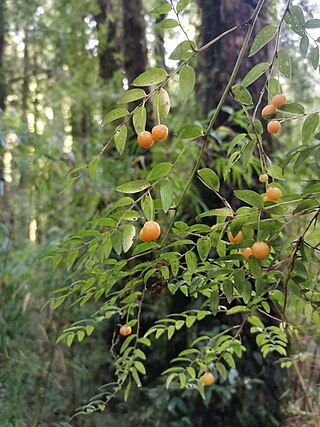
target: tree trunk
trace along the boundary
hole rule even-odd
[[[239,52],[243,43],[247,27],[245,26],[225,37],[206,51],[200,58],[198,70],[197,97],[203,108],[203,112],[206,116],[217,104],[228,81]],[[201,29],[199,37],[200,45],[203,45],[234,25],[243,23],[249,19],[257,3],[257,0],[238,0],[234,1],[216,0],[198,0],[198,4],[202,18]],[[240,70],[239,77],[236,83],[256,64],[267,58],[269,46],[251,58],[245,57]],[[270,15],[270,9],[265,6],[262,11],[256,25],[255,33],[266,24]],[[261,82],[249,88],[255,101],[258,97],[258,93],[261,89]],[[221,123],[221,115],[216,124]],[[232,103],[231,97],[228,102]]]
[[[141,73],[146,70],[148,60],[147,62],[146,29],[146,23],[144,17],[143,3],[142,0],[131,1],[123,0],[123,14],[124,36],[124,65],[129,85]]]
[[[95,18],[99,31],[99,49],[98,53],[99,59],[99,72],[100,76],[105,83],[111,80],[114,74],[119,68],[121,66],[119,58],[120,58],[119,46],[117,42],[117,23],[119,17],[115,6],[113,0],[97,0],[100,8],[100,13]]]

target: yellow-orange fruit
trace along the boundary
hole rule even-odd
[[[143,131],[139,133],[137,139],[139,145],[144,148],[148,148],[152,146],[154,142],[154,138],[152,134],[148,131]]]
[[[142,228],[139,233],[140,240],[144,242],[146,241],[143,239],[145,239],[144,234],[144,228]]]
[[[234,238],[231,232],[228,232],[228,238],[231,243],[238,243],[242,241],[243,237],[242,233],[240,230]]]
[[[125,336],[127,336],[131,334],[132,332],[132,328],[129,326],[128,326],[125,325],[120,328],[120,335]]]
[[[269,187],[266,191],[266,197],[268,200],[269,201],[275,201],[279,200],[282,195],[282,194],[281,190],[276,187]]]
[[[269,133],[274,134],[278,133],[281,129],[281,125],[279,121],[273,120],[269,122],[267,126],[267,129]]]
[[[209,372],[205,373],[201,378],[201,379],[204,385],[212,385],[214,383],[214,379],[215,380],[213,375]]]
[[[252,247],[252,254],[254,258],[258,259],[262,259],[266,258],[269,254],[270,250],[268,245],[264,242],[255,242]]]
[[[161,233],[161,229],[159,224],[155,221],[147,221],[144,226],[142,230],[140,232],[140,239],[144,242],[150,242],[155,240],[159,237]]]
[[[250,257],[251,255],[252,257],[252,252],[251,248],[247,247],[249,248],[245,248],[243,251],[239,251],[238,253],[244,256],[246,259],[247,261]]]
[[[272,100],[272,105],[276,108],[278,108],[286,104],[287,103],[287,99],[285,95],[281,94],[278,94],[274,96]]]
[[[259,181],[262,183],[267,183],[269,178],[268,179],[268,175],[266,174],[261,174],[259,177]]]
[[[152,135],[155,140],[159,142],[162,141],[167,138],[168,134],[168,130],[167,126],[163,125],[164,124],[160,124],[155,126],[152,128]]]
[[[267,116],[271,116],[274,115],[277,111],[276,107],[275,106],[271,104],[266,106],[262,109],[262,117],[266,118],[270,118]]]

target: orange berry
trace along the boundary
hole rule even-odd
[[[145,239],[144,234],[144,228],[142,228],[139,233],[140,240],[144,242],[146,241],[143,239]]]
[[[127,336],[131,334],[132,332],[132,328],[129,326],[122,326],[120,329],[120,335],[125,336]]]
[[[155,240],[159,237],[161,233],[161,229],[159,224],[155,221],[147,221],[144,226],[142,230],[140,232],[140,239],[144,242],[150,242]]]
[[[154,139],[152,134],[148,131],[143,131],[139,133],[137,139],[139,145],[144,148],[148,148],[152,146],[154,142]]]
[[[269,187],[266,191],[266,197],[268,200],[269,201],[275,201],[279,200],[282,195],[282,194],[281,190],[276,187]]]
[[[234,238],[231,232],[228,232],[228,238],[231,243],[238,243],[242,241],[243,237],[242,233],[240,230]]]
[[[167,126],[161,124],[154,126],[152,129],[152,135],[155,140],[159,142],[162,141],[167,138],[168,134],[168,130]]]
[[[252,257],[252,252],[251,248],[247,247],[249,248],[245,248],[243,251],[239,251],[238,253],[244,256],[246,259],[247,261],[250,257],[251,255]]]
[[[272,118],[267,116],[273,116],[277,111],[277,110],[275,106],[271,104],[266,106],[262,109],[262,117],[265,118]]]
[[[213,375],[209,372],[205,373],[201,378],[201,379],[204,385],[212,385],[214,383],[214,379],[215,380]]]
[[[281,129],[281,125],[279,121],[273,120],[269,122],[267,126],[267,129],[269,133],[274,134],[278,133]]]
[[[259,177],[259,181],[262,183],[267,183],[268,181],[268,175],[266,174],[261,174]]]
[[[254,258],[258,259],[262,259],[266,258],[269,254],[270,250],[268,245],[264,242],[255,242],[252,247],[252,254]]]
[[[285,95],[281,94],[278,94],[274,96],[272,100],[272,105],[277,108],[278,108],[286,104],[287,103],[287,99]]]

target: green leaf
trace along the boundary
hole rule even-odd
[[[308,147],[300,152],[294,164],[294,172],[296,172],[300,166],[305,165],[305,162],[310,156],[315,147]]]
[[[135,239],[136,232],[135,228],[132,224],[128,224],[124,227],[123,231],[122,240],[123,249],[125,253],[130,249]]]
[[[176,9],[178,13],[180,13],[188,6],[191,1],[192,0],[180,0],[177,5]]]
[[[303,58],[306,58],[309,46],[309,37],[307,35],[303,35],[300,41],[300,51]]]
[[[187,125],[179,129],[176,134],[179,137],[185,139],[193,138],[197,138],[202,135],[203,135],[203,131],[202,127],[199,126],[194,124],[190,124],[192,125]]]
[[[142,362],[140,361],[136,361],[134,364],[135,368],[142,374],[144,375],[146,374],[146,370]]]
[[[164,81],[167,76],[167,74],[165,70],[160,68],[150,68],[138,76],[132,83],[133,86],[144,86],[155,85]]]
[[[132,181],[128,183],[123,184],[117,187],[116,186],[116,191],[124,193],[130,193],[128,194],[135,193],[142,191],[150,186],[150,184],[148,181],[144,180],[135,180],[137,181]]]
[[[196,268],[197,264],[197,257],[194,252],[188,252],[185,254],[185,258],[187,266],[188,271],[192,274],[193,274]]]
[[[68,179],[65,183],[61,191],[60,190],[60,194],[61,194],[71,187],[73,184],[77,179],[77,177],[73,177],[73,178]]]
[[[256,141],[254,140],[249,140],[246,145],[243,151],[242,157],[242,161],[243,169],[246,170],[250,161],[254,150],[256,145]]]
[[[120,255],[122,250],[122,236],[120,231],[118,230],[115,230],[111,236],[111,239],[112,245],[117,255]]]
[[[139,88],[135,88],[127,91],[121,95],[118,99],[117,103],[119,104],[123,104],[132,102],[143,98],[146,97],[146,93],[143,89]]]
[[[241,83],[244,87],[246,87],[250,85],[266,72],[266,71],[270,66],[270,64],[266,62],[262,62],[262,63],[255,65],[248,73],[244,78]]]
[[[226,297],[229,304],[232,302],[233,298],[233,285],[231,281],[229,280],[225,281],[224,281],[222,285],[223,291]]]
[[[233,192],[237,198],[247,203],[252,206],[257,207],[263,207],[263,202],[259,194],[251,190],[237,190]]]
[[[252,97],[249,91],[241,84],[238,84],[232,87],[232,92],[234,96],[235,100],[244,105],[251,105],[253,101],[252,102]]]
[[[147,242],[139,245],[134,249],[133,254],[133,255],[137,255],[148,251],[159,247],[159,245],[155,242]]]
[[[200,259],[204,262],[208,256],[209,253],[211,248],[211,244],[209,239],[207,238],[203,238],[205,239],[200,238],[197,242],[197,249]]]
[[[250,300],[251,299],[252,287],[249,281],[245,281],[243,285],[243,290],[241,294],[242,297],[245,304],[247,304]]]
[[[249,57],[253,56],[255,54],[259,51],[268,43],[269,43],[276,34],[278,30],[278,29],[277,25],[273,24],[271,24],[261,29],[255,37],[249,53]]]
[[[124,125],[122,125],[115,131],[114,138],[116,148],[120,155],[122,154],[125,148],[127,137],[127,127]]]
[[[134,368],[132,368],[132,376],[138,387],[141,387],[142,385],[138,374],[136,369]]]
[[[285,76],[286,77],[290,79],[292,75],[292,71],[291,60],[289,53],[283,49],[282,49],[278,51],[277,60],[277,65],[279,72]]]
[[[161,88],[159,92],[156,93],[155,98],[155,102],[157,106],[159,114],[161,120],[164,120],[168,115],[170,111],[171,104],[170,102],[170,98],[168,93],[165,89]]]
[[[272,77],[269,81],[268,84],[268,93],[270,101],[276,94],[277,94],[282,92],[280,84],[278,80]]]
[[[153,9],[152,9],[150,13],[153,14],[158,15],[165,14],[169,13],[172,9],[171,5],[167,3],[165,3],[158,6]]]
[[[70,269],[74,263],[78,255],[79,251],[78,249],[74,249],[68,253],[67,260],[67,270],[71,270]]]
[[[176,27],[180,25],[179,24],[177,20],[170,18],[163,20],[157,24],[156,25],[155,27],[159,29],[171,29]]]
[[[79,164],[74,167],[68,172],[67,176],[69,176],[78,171],[86,167],[87,165],[84,163],[80,163],[82,164]]]
[[[219,292],[217,291],[212,291],[210,295],[210,307],[212,312],[214,316],[218,313],[219,305]]]
[[[132,381],[129,381],[126,387],[124,394],[124,400],[126,403],[130,394],[131,388],[132,383],[130,382]]]
[[[306,25],[305,23],[306,28],[312,29],[315,28],[320,28],[320,19],[308,19],[310,20],[306,21]]]
[[[227,371],[225,367],[221,362],[217,362],[216,364],[216,368],[222,378],[225,379],[227,378]]]
[[[242,134],[239,134],[235,137],[233,139],[229,144],[228,149],[228,155],[229,155],[233,148],[248,135],[244,133],[240,133]]]
[[[121,108],[116,108],[108,113],[103,120],[102,125],[105,125],[113,121],[126,116],[130,113],[129,112],[127,109]]]
[[[297,34],[302,37],[305,33],[304,26],[304,19],[303,14],[302,12],[302,17],[300,11],[302,10],[297,6],[292,6],[289,13],[288,11],[285,16],[285,20],[286,24],[290,27],[291,30]],[[298,7],[300,10],[298,13]],[[303,18],[303,23],[302,21]]]
[[[171,54],[169,58],[169,59],[174,60],[185,60],[190,58],[194,53],[196,49],[196,45],[195,42],[191,41],[183,41],[177,46]]]
[[[226,314],[229,315],[238,314],[236,313],[244,312],[248,312],[248,308],[246,306],[242,306],[238,305],[237,306],[230,308],[232,309],[227,310]]]
[[[152,198],[150,194],[143,196],[143,198],[141,204],[142,210],[145,217],[148,221],[150,221],[154,219],[154,203]]]
[[[218,176],[215,172],[208,168],[204,168],[197,171],[199,177],[203,184],[214,191],[219,191],[220,187],[220,181]]]
[[[318,202],[315,200],[305,200],[298,204],[298,206],[294,209],[293,214],[296,214],[304,210],[319,206],[318,205]]]
[[[236,269],[234,272],[234,283],[235,287],[239,293],[241,296],[241,294],[243,290],[245,279],[245,271],[242,269]]]
[[[67,345],[69,348],[72,344],[73,340],[75,336],[75,334],[69,334],[67,340]]]
[[[198,218],[213,216],[221,216],[225,217],[233,214],[233,212],[228,208],[219,208],[217,209],[213,209],[205,212],[199,215],[198,215],[197,219]]]
[[[301,7],[296,5],[290,8],[290,12],[296,20],[297,22],[301,24],[302,27],[306,26],[305,25],[305,20],[303,11]]]
[[[172,182],[168,179],[166,177],[160,184],[160,196],[162,207],[164,212],[167,213],[171,206],[173,201],[173,191],[172,186],[173,186]]]
[[[195,84],[195,78],[196,78],[194,70],[191,66],[187,65],[181,69],[179,76],[179,85],[181,96],[183,102],[186,102],[190,96],[194,88]]]
[[[288,113],[295,114],[304,114],[305,112],[304,106],[302,104],[296,103],[288,103],[283,106],[278,108],[280,110]]]
[[[312,65],[315,70],[318,68],[319,60],[319,49],[318,47],[314,47],[311,51],[311,57],[310,55],[311,63]]]
[[[157,164],[147,175],[146,179],[149,181],[155,181],[167,175],[171,170],[173,165],[169,162],[164,162]]]
[[[99,164],[99,159],[97,159],[92,161],[91,161],[88,166],[88,172],[89,176],[93,182],[95,180],[97,168]]]
[[[316,113],[311,115],[306,118],[303,124],[302,131],[302,140],[303,144],[307,144],[316,130],[319,123],[319,115]]]
[[[136,133],[138,134],[143,131],[145,130],[146,124],[147,115],[146,108],[143,106],[138,106],[140,107],[136,108],[133,114],[133,125]]]

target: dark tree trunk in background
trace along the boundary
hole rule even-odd
[[[243,26],[242,28],[230,34],[208,49],[200,58],[198,70],[197,98],[202,106],[204,115],[207,115],[217,104],[227,83],[244,40],[246,32],[247,26]],[[237,0],[233,1],[225,0],[198,0],[198,4],[202,18],[199,37],[199,45],[203,45],[234,25],[243,23],[250,17],[257,3],[257,0]],[[240,70],[238,82],[253,66],[266,58],[268,54],[268,48],[265,48],[253,57],[244,59]],[[270,8],[265,5],[262,10],[255,28],[255,33],[261,28],[268,23]],[[260,89],[261,83],[250,88],[254,99],[257,99],[257,95]],[[217,124],[221,123],[221,114]],[[228,102],[232,102],[229,97]]]
[[[110,81],[115,73],[121,65],[120,60],[121,53],[117,41],[117,29],[119,16],[117,16],[117,12],[113,0],[97,0],[100,8],[100,13],[95,18],[99,31],[99,49],[98,53],[99,59],[99,72],[100,76],[104,82]]]
[[[163,31],[156,28],[154,28],[154,36],[155,38],[153,46],[154,46],[154,58],[155,56],[156,65],[161,68],[165,68],[165,49],[164,44]],[[162,20],[166,18],[162,15],[156,19],[156,24],[162,21]]]
[[[5,108],[6,91],[5,78],[4,67],[3,69],[4,63],[4,58],[5,38],[4,39],[5,32],[5,26],[4,21],[5,23],[4,16],[5,0],[0,0],[0,109],[3,111]]]
[[[146,25],[142,0],[137,0],[133,1],[123,0],[123,15],[124,37],[124,65],[129,85],[140,74],[145,71],[148,63],[147,58],[146,33]]]

